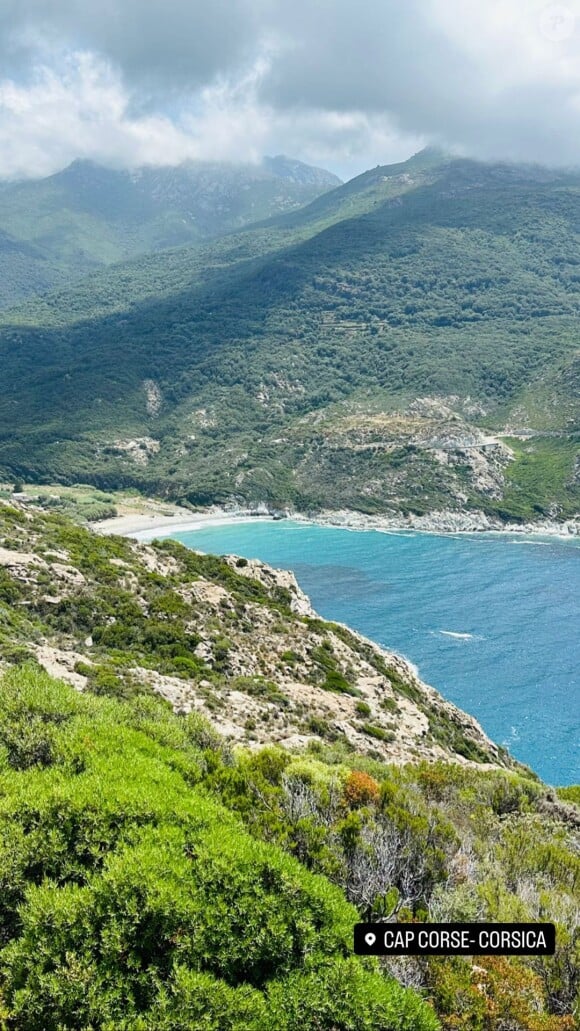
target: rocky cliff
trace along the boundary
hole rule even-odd
[[[222,559],[196,553],[171,540],[144,544],[118,537],[101,537],[60,517],[3,503],[0,507],[0,656],[5,664],[33,656],[44,668],[80,689],[121,696],[144,690],[160,693],[178,712],[200,711],[228,738],[254,746],[273,741],[294,748],[317,740],[342,742],[347,748],[395,763],[446,758],[462,763],[512,765],[510,758],[486,737],[479,724],[423,683],[410,662],[376,645],[342,625],[320,619],[290,573],[232,555]]]

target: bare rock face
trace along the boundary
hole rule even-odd
[[[290,592],[291,598],[290,605],[292,612],[298,615],[314,617],[316,614],[312,607],[309,599],[299,586],[292,571],[275,569],[257,559],[241,559],[238,555],[226,556],[226,560],[238,574],[257,580],[269,589],[280,587]]]
[[[116,439],[107,446],[107,451],[126,461],[139,466],[146,466],[152,457],[160,451],[160,441],[148,436],[129,438],[130,439]],[[149,414],[156,414],[151,405],[161,404],[161,399],[156,400],[156,395],[150,394],[147,401]]]
[[[21,552],[4,548],[0,548],[0,566],[3,566],[14,569],[27,566],[38,561],[38,556],[32,553]]]
[[[146,410],[149,415],[154,416],[158,415],[162,406],[162,395],[158,384],[153,380],[147,379],[143,381],[143,388],[145,392],[146,400]]]
[[[468,398],[427,396],[413,399],[404,409],[379,408],[363,401],[345,403],[340,409],[333,407],[304,416],[288,433],[303,451],[295,471],[302,488],[323,482],[329,502],[343,501],[352,508],[359,508],[361,498],[372,500],[374,510],[387,513],[413,507],[419,482],[433,510],[443,498],[455,511],[471,511],[473,497],[500,499],[504,494],[506,468],[514,458],[513,452],[503,441],[474,425],[468,419],[481,417],[483,409]],[[346,468],[349,472],[349,484],[343,483]]]
[[[49,674],[64,681],[79,690],[85,690],[87,683],[87,677],[75,671],[75,666],[80,662],[86,663],[86,657],[71,650],[67,651],[47,644],[42,644],[34,647],[34,654],[38,663],[44,667]]]

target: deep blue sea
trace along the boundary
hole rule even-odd
[[[507,746],[514,756],[533,767],[549,784],[580,784],[580,541],[563,541],[503,535],[444,536],[421,533],[390,533],[346,530],[285,521],[257,520],[173,534],[187,545],[202,551],[257,557],[277,567],[291,569],[321,615],[347,623],[374,640],[409,657],[419,668],[422,678],[478,719],[492,739]]]

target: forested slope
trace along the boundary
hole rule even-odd
[[[70,291],[6,315],[0,345],[7,374],[0,410],[4,430],[0,458],[5,470],[29,477],[90,478],[106,487],[131,483],[197,501],[261,499],[305,507],[352,507],[369,511],[478,508],[514,518],[578,512],[578,395],[576,322],[580,304],[578,241],[580,175],[448,159],[428,154],[403,166],[373,170],[297,213],[195,251],[177,251],[118,268]],[[540,456],[525,443],[512,447],[511,437],[540,433]],[[542,455],[548,449],[560,471],[554,482],[546,481]],[[531,461],[540,490],[530,493],[526,467]],[[497,433],[509,438],[494,452]]]

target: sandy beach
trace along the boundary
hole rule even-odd
[[[491,520],[483,513],[436,512],[421,516],[381,515],[370,515],[348,510],[324,511],[315,514],[288,513],[288,518],[300,522],[356,530],[373,530],[385,532],[419,532],[444,535],[484,533],[516,534],[520,536],[556,537],[570,540],[580,536],[580,523],[577,519],[564,522],[549,521],[524,524],[505,524]],[[175,531],[187,532],[216,525],[223,525],[274,518],[265,505],[259,505],[248,509],[213,506],[196,512],[180,506],[157,502],[152,499],[144,499],[138,507],[121,506],[118,516],[92,524],[99,533],[127,536],[142,540],[151,540],[160,532],[165,535]]]
[[[263,518],[273,518],[267,513],[253,510],[243,511],[232,511],[215,507],[197,513],[178,506],[171,506],[171,512],[161,511],[125,511],[113,518],[93,523],[93,529],[102,534],[127,536],[142,540],[154,539],[158,532],[185,531],[200,529],[213,525],[228,524]]]

